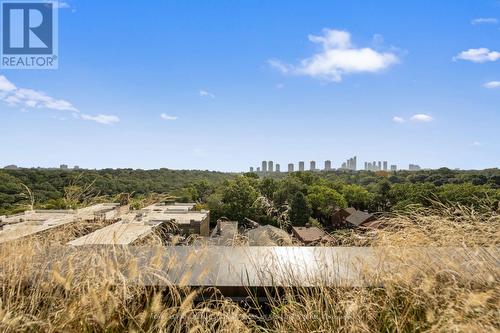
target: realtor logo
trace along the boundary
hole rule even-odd
[[[28,2],[22,1],[6,1],[2,3],[1,12],[2,22],[1,26],[2,30],[1,37],[1,67],[4,69],[57,69],[58,65],[57,24],[57,5],[56,1],[32,0]]]

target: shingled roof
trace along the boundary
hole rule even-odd
[[[349,215],[346,219],[346,221],[351,224],[357,227],[362,225],[363,224],[374,220],[375,219],[374,215],[366,212],[360,211],[356,211]]]

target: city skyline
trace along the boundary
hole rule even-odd
[[[239,172],[264,157],[281,162],[281,170],[298,157],[305,161],[343,160],[353,152],[367,161],[378,161],[380,155],[393,164],[406,166],[414,161],[426,168],[481,169],[500,166],[500,82],[500,1],[494,0],[441,2],[401,1],[378,1],[252,2],[238,3],[226,0],[214,2],[133,2],[118,7],[114,2],[66,0],[59,8],[59,70],[0,70],[0,165],[53,167],[63,163],[83,168],[202,169]]]
[[[400,167],[396,164],[389,164],[388,160],[369,161],[365,161],[363,167],[358,168],[357,160],[358,160],[357,156],[354,156],[340,163],[339,167],[335,167],[331,160],[319,161],[323,163],[324,167],[317,167],[321,164],[316,164],[316,160],[291,162],[287,163],[287,167],[286,172],[304,171],[328,171],[341,170],[364,171],[396,171],[401,170],[418,171],[423,169],[419,164],[409,163],[407,169],[403,166]],[[252,166],[248,167],[248,172],[266,173],[281,172],[285,172],[280,170],[280,164],[273,160],[264,160],[260,162],[260,166]],[[306,168],[306,162],[309,162],[309,168]],[[297,170],[295,167],[297,164]]]

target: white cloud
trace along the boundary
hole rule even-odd
[[[282,62],[276,59],[270,59],[268,62],[270,66],[285,74],[302,75],[330,81],[340,82],[344,74],[367,72],[374,73],[385,69],[394,64],[399,62],[398,58],[394,53],[386,52],[379,52],[371,48],[356,48],[351,41],[351,37],[350,32],[330,29],[323,29],[323,35],[319,36],[311,35],[308,36],[309,41],[322,45],[322,51],[300,61],[299,65],[290,65]]]
[[[68,9],[72,7],[67,2],[63,1],[57,1],[53,2],[51,1],[47,1],[47,3],[52,3],[56,9]]]
[[[430,122],[434,120],[435,119],[431,116],[426,114],[414,114],[410,119],[411,121],[416,122]]]
[[[489,81],[491,82],[487,82],[483,84],[483,87],[490,89],[500,88],[500,81]]]
[[[92,121],[102,124],[110,125],[111,124],[118,123],[120,120],[117,116],[111,115],[98,114],[97,116],[93,116],[85,114],[81,114],[81,119],[85,120]]]
[[[173,121],[173,120],[177,120],[179,118],[176,116],[171,116],[164,113],[163,112],[160,116],[161,119]]]
[[[10,92],[16,90],[17,88],[14,84],[9,81],[5,76],[1,75],[0,76],[0,92],[6,93],[4,92]]]
[[[478,141],[475,141],[471,143],[471,146],[478,147],[483,146],[483,145],[482,143]]]
[[[18,87],[11,82],[4,76],[0,74],[0,100],[10,106],[19,108],[22,112],[26,112],[30,109],[46,109],[60,111],[69,111],[75,119],[80,119],[94,121],[103,124],[110,124],[119,122],[120,120],[117,116],[100,114],[95,116],[84,114],[80,115],[80,111],[68,101],[54,98],[41,91]]]
[[[57,99],[50,96],[43,92],[31,89],[19,88],[12,83],[4,76],[0,75],[0,100],[1,100],[11,106],[23,108],[42,108],[63,111],[79,112],[77,108],[67,101],[62,99]]]
[[[497,24],[498,22],[499,21],[495,18],[476,18],[471,21],[471,24],[475,25],[482,24]]]
[[[215,95],[214,94],[209,92],[205,90],[200,90],[199,93],[199,95],[203,97],[207,97],[213,99],[215,99]]]
[[[405,122],[405,119],[401,117],[397,116],[395,116],[392,118],[393,122],[397,123],[401,123]]]
[[[500,59],[500,52],[495,51],[491,51],[487,48],[479,48],[475,49],[470,49],[466,51],[463,51],[453,58],[453,60],[465,60],[477,63],[482,63],[490,61],[495,61]]]

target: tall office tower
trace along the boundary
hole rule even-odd
[[[276,164],[275,168],[275,172],[280,172],[280,164]]]
[[[349,170],[351,169],[352,160],[350,157],[346,162],[346,169],[350,169]]]
[[[342,169],[346,169],[347,167],[347,163],[345,162],[343,162],[341,166]]]
[[[397,171],[397,165],[391,165],[390,167],[391,171]]]
[[[383,170],[386,171],[388,170],[388,162],[387,161],[383,161]]]
[[[364,162],[364,170],[369,170],[368,167],[368,162]]]
[[[330,160],[326,160],[324,163],[324,170],[326,171],[330,171],[331,169],[331,162]]]
[[[310,171],[315,171],[316,169],[316,162],[314,161],[310,161]]]
[[[357,156],[354,156],[352,159],[352,163],[351,170],[352,170],[356,171],[357,169]]]
[[[254,172],[254,167],[250,167],[250,171],[249,169],[250,172]]]
[[[376,171],[377,165],[376,161],[373,161],[372,164],[372,170],[375,171]]]
[[[267,170],[269,172],[273,172],[274,170],[273,165],[273,161],[268,161],[268,165]]]
[[[261,168],[259,167],[258,166],[256,172],[261,172]]]
[[[379,171],[382,170],[382,165],[381,161],[378,161],[378,169]]]
[[[293,163],[289,163],[288,166],[288,172],[294,172],[294,165]]]
[[[415,164],[410,164],[409,166],[409,170],[412,171],[416,171],[421,170],[420,166]]]
[[[267,161],[262,161],[261,166],[261,171],[263,172],[267,172]]]
[[[299,161],[299,171],[304,171],[304,161]]]

